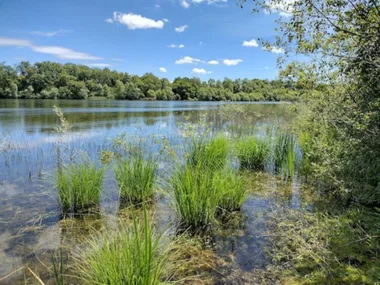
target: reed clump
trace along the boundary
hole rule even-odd
[[[117,285],[121,284],[152,285],[167,283],[172,275],[169,271],[174,269],[170,268],[167,263],[169,255],[175,254],[176,248],[173,240],[167,240],[163,238],[165,234],[156,234],[152,226],[145,207],[141,218],[132,213],[132,223],[121,221],[118,230],[112,233],[107,232],[99,234],[99,237],[88,240],[86,249],[81,250],[75,260],[75,266],[80,277],[84,284],[102,284]]]
[[[230,168],[225,169],[214,174],[213,181],[213,187],[218,193],[218,213],[224,215],[230,213],[234,211],[239,211],[246,197],[247,192],[245,187],[244,182],[243,176],[238,173]]]
[[[282,174],[284,178],[294,177],[293,176],[295,172],[296,162],[296,139],[294,135],[290,133],[286,132],[284,133],[280,133],[275,136],[273,140],[272,153],[272,159],[276,172]]]
[[[65,216],[69,214],[76,214],[90,209],[91,208],[99,206],[101,191],[104,178],[104,168],[98,168],[95,164],[87,162],[75,163],[62,167],[57,170],[56,186],[58,190],[59,201],[61,209],[62,215]]]
[[[251,136],[243,138],[237,143],[236,148],[238,158],[240,162],[240,167],[244,169],[259,171],[264,170],[269,158],[270,150],[270,142],[268,139],[264,139]]]
[[[156,179],[156,174],[158,165],[155,159],[151,157],[145,159],[143,155],[139,153],[136,153],[125,159],[117,161],[114,171],[115,171],[115,176],[119,187],[120,195],[120,200],[124,203],[128,203],[136,205],[149,200],[154,196],[154,187]]]
[[[211,169],[215,170],[224,168],[226,164],[229,151],[229,146],[227,138],[222,136],[218,136],[208,141],[194,141],[190,148],[190,152],[188,156],[187,163],[193,167],[201,166],[205,169]]]

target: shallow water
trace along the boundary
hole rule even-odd
[[[200,126],[205,123],[210,126],[212,133],[222,132],[228,135],[242,132],[242,125],[245,131],[265,134],[267,130],[276,125],[283,125],[291,119],[290,105],[278,104],[236,104],[230,108],[223,107],[231,103],[213,102],[161,102],[42,100],[0,100],[0,279],[26,263],[42,278],[49,279],[48,269],[51,257],[51,252],[61,247],[68,248],[90,234],[91,229],[99,227],[118,212],[117,187],[111,170],[107,172],[101,207],[101,218],[86,218],[81,221],[60,221],[56,192],[54,188],[54,176],[57,165],[58,158],[66,162],[79,157],[84,153],[92,160],[99,161],[99,151],[113,148],[115,138],[124,132],[127,140],[136,141],[149,153],[158,154],[162,146],[163,138],[181,153],[186,137],[186,133],[191,125]],[[251,193],[244,205],[242,212],[232,222],[219,226],[213,237],[213,251],[219,256],[226,260],[227,276],[232,272],[251,272],[257,269],[264,269],[269,262],[265,252],[266,239],[265,235],[267,214],[274,208],[279,207],[300,208],[304,200],[301,194],[302,185],[296,181],[288,184],[268,175],[247,177],[252,182]],[[158,222],[163,229],[168,223],[175,221],[175,216],[166,197],[159,197],[156,206]],[[61,107],[67,120],[72,126],[72,130],[64,134],[58,134],[54,128],[60,123],[53,109],[54,105]],[[24,284],[24,277],[21,271],[3,280],[11,285],[18,281]],[[171,164],[162,156],[159,172],[163,175],[170,171]],[[239,282],[240,275],[235,273],[234,281]]]

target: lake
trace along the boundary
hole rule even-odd
[[[55,182],[55,173],[59,163],[67,163],[81,157],[99,162],[101,151],[115,148],[115,139],[124,139],[130,143],[136,143],[148,153],[159,155],[162,151],[162,145],[169,144],[177,153],[178,158],[184,155],[188,132],[193,131],[202,137],[205,124],[209,129],[208,133],[220,133],[231,137],[245,133],[253,133],[264,136],[271,132],[275,126],[284,125],[291,121],[293,116],[290,104],[260,103],[187,102],[181,101],[164,102],[132,101],[16,100],[0,100],[0,279],[27,263],[42,278],[51,282],[48,271],[52,252],[62,247],[69,250],[89,233],[89,229],[107,221],[110,217],[119,215],[117,188],[111,167],[107,170],[102,195],[100,217],[78,220],[73,219],[61,220]],[[284,182],[275,175],[252,175],[250,187],[254,188],[243,206],[242,212],[237,216],[234,225],[221,226],[214,234],[209,250],[226,262],[217,272],[225,272],[221,279],[228,283],[254,279],[258,270],[264,270],[268,262],[264,248],[267,242],[264,232],[266,232],[266,215],[276,207],[300,208],[303,201],[302,185],[296,177],[289,183]],[[164,194],[157,196],[156,208],[158,224],[163,228],[175,221],[175,216]],[[61,123],[53,109],[54,104],[59,106],[72,129],[64,133],[58,133],[56,128]],[[167,154],[161,153],[159,164],[159,171],[164,178],[173,165],[169,162]],[[4,279],[5,284],[23,284],[24,275],[19,271]],[[271,196],[267,193],[278,193]]]

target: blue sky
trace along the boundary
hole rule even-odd
[[[24,59],[32,62],[48,60],[63,63],[70,62],[97,67],[109,66],[110,69],[141,75],[147,72],[151,72],[158,76],[173,79],[178,76],[199,77],[203,80],[210,78],[221,79],[225,77],[234,78],[250,78],[273,79],[277,76],[276,59],[283,50],[277,49],[268,52],[253,40],[260,38],[271,40],[275,37],[275,20],[279,15],[274,7],[271,14],[262,12],[257,14],[251,14],[252,4],[247,4],[242,10],[235,0],[70,0],[0,0],[0,61],[12,66]]]

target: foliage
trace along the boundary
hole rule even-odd
[[[88,162],[82,162],[84,163],[72,164],[57,169],[56,186],[58,190],[59,200],[62,214],[65,216],[71,213],[76,214],[91,207],[99,206],[100,196],[104,175],[104,168],[97,168],[97,166]]]
[[[84,284],[108,284],[112,285],[125,284],[148,285],[163,284],[167,284],[171,273],[166,271],[169,253],[174,254],[175,249],[173,241],[164,241],[163,234],[155,234],[145,208],[141,219],[134,212],[132,219],[132,224],[121,221],[119,228],[116,232],[111,233],[107,232],[100,234],[98,238],[90,239],[87,241],[88,247],[82,250],[76,260],[76,268]]]
[[[83,65],[67,64],[62,65],[54,62],[42,62],[33,64],[23,61],[15,68],[0,64],[0,98],[53,99],[84,99],[103,98],[125,100],[171,100],[236,101],[293,101],[297,99],[297,93],[289,83],[285,84],[278,80],[271,81],[255,79],[250,80],[246,79],[233,81],[227,78],[222,81],[211,80],[203,83],[199,78],[176,78],[172,84],[165,78],[160,79],[151,73],[147,73],[140,77],[120,72],[112,71],[107,68],[102,69],[92,68]]]
[[[322,212],[310,213],[291,210],[280,211],[274,213],[269,223],[272,231],[273,240],[269,250],[272,254],[275,270],[284,284],[378,284],[379,280],[378,271],[380,264],[379,256],[380,252],[380,213],[364,207],[359,208],[355,207],[344,210],[346,213],[328,214]]]
[[[123,160],[118,160],[115,167],[115,175],[119,188],[121,201],[131,203],[136,205],[142,202],[145,202],[153,197],[155,180],[156,180],[157,162],[152,158],[145,159],[141,153],[135,153]]]

